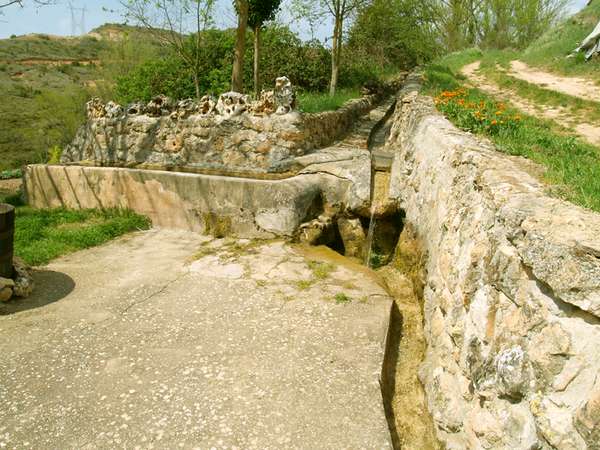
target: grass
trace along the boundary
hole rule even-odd
[[[552,28],[535,41],[520,55],[520,59],[529,64],[540,67],[544,67],[553,71],[567,75],[583,75],[593,79],[600,83],[600,58],[596,58],[586,63],[582,55],[572,58],[566,58],[593,29],[600,20],[600,1],[594,0],[580,12],[557,26]]]
[[[555,186],[553,190],[559,196],[574,203],[600,212],[600,149],[583,142],[552,122],[535,118],[505,106],[502,114],[513,118],[519,116],[519,121],[512,120],[491,125],[491,115],[501,109],[494,99],[478,90],[465,88],[463,78],[455,73],[450,66],[456,67],[456,61],[462,59],[454,55],[450,64],[443,60],[429,66],[425,70],[426,75],[425,88],[428,93],[442,99],[445,92],[462,92],[446,103],[438,101],[438,108],[458,127],[490,138],[502,152],[512,155],[523,156],[541,165],[546,169],[544,176],[546,181]],[[489,119],[483,123],[474,115],[478,111]],[[463,59],[473,58],[467,54]],[[476,109],[467,107],[476,104]]]
[[[334,299],[337,304],[343,304],[350,303],[352,300],[349,296],[344,293],[337,293],[334,298]]]
[[[296,285],[299,290],[307,290],[311,288],[314,283],[314,281],[313,279],[310,279],[306,280],[300,280],[296,282]]]
[[[333,111],[338,109],[346,102],[351,99],[360,97],[358,90],[352,89],[341,89],[336,92],[335,96],[331,96],[327,93],[313,92],[302,92],[298,94],[299,109],[303,112],[308,113],[317,113],[327,111]]]
[[[552,90],[544,88],[510,76],[498,67],[508,70],[510,66],[510,62],[521,57],[519,54],[512,51],[488,51],[483,54],[481,58],[481,72],[490,80],[502,88],[516,92],[519,96],[531,100],[536,103],[550,106],[566,108],[572,112],[585,116],[586,120],[600,120],[600,110],[597,103],[592,101],[588,101]]]
[[[21,178],[22,177],[22,173],[21,169],[14,169],[10,170],[6,170],[0,171],[0,180],[6,180],[10,179]]]
[[[108,209],[103,211],[97,210],[68,210],[64,209],[42,210],[33,209],[22,205],[17,195],[8,196],[0,194],[0,202],[8,202],[16,206],[15,235],[14,245],[16,255],[22,258],[30,265],[42,265],[59,256],[83,249],[99,245],[124,234],[132,231],[149,228],[150,224],[149,220],[128,210]]]
[[[322,280],[327,279],[330,275],[335,269],[335,265],[328,263],[313,260],[307,263],[309,268],[313,272],[313,277],[317,280]]]

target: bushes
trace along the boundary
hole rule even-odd
[[[284,75],[289,77],[293,84],[301,90],[319,91],[327,89],[330,73],[330,51],[317,42],[304,43],[286,27],[274,25],[265,29],[262,34],[262,51],[260,80],[264,89],[271,89],[276,78]],[[126,103],[137,100],[147,100],[159,94],[164,94],[177,99],[195,97],[193,73],[190,67],[174,54],[169,54],[160,59],[151,59],[117,78],[115,90],[117,100],[122,103]],[[233,30],[208,30],[202,34],[203,43],[198,74],[201,93],[219,94],[229,90],[230,84],[235,36]],[[253,55],[252,36],[249,32],[244,69],[244,79],[247,93],[252,91],[252,67]]]
[[[181,61],[173,58],[162,60],[154,60],[144,63],[136,69],[129,75],[118,77],[115,90],[116,98],[120,103],[127,103],[138,100],[148,101],[154,96],[160,94],[164,94],[174,98],[184,98],[194,96],[194,88],[191,74]]]

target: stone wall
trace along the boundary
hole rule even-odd
[[[223,94],[217,103],[208,97],[199,102],[188,100],[175,103],[164,97],[159,97],[146,104],[137,103],[124,107],[110,102],[105,105],[98,100],[88,103],[88,122],[79,129],[73,142],[63,152],[61,163],[97,166],[131,167],[155,169],[189,170],[223,174],[238,173],[251,174],[276,173],[294,173],[298,168],[296,158],[333,143],[350,130],[355,121],[374,107],[386,94],[382,91],[349,101],[340,110],[316,114],[303,114],[290,108],[279,111],[268,98],[252,103],[244,96],[233,93]],[[233,106],[222,106],[224,96]]]
[[[427,256],[427,272],[424,299],[425,332],[428,348],[419,372],[439,439],[450,449],[600,449],[600,215],[546,195],[546,188],[533,174],[540,170],[527,161],[502,155],[490,144],[460,131],[435,111],[432,99],[405,90],[396,109],[392,131],[387,145],[396,151],[390,190],[422,242]]]
[[[302,167],[298,175],[279,180],[268,180],[144,169],[104,167],[89,167],[78,165],[31,165],[26,167],[24,174],[24,188],[28,204],[36,208],[127,208],[149,217],[156,227],[183,229],[221,236],[229,235],[244,238],[294,237],[303,223],[309,222],[323,214],[331,215],[341,211],[351,214],[368,209],[371,176],[369,155],[366,149],[333,149],[327,152],[306,156],[301,161]]]

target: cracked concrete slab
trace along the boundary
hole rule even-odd
[[[324,249],[309,250],[278,242],[214,240],[189,232],[152,230],[128,236],[108,244],[61,258],[36,272],[37,292],[29,299],[0,306],[0,446],[11,448],[378,448],[391,448],[379,384],[391,300],[370,271]]]

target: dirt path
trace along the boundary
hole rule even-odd
[[[392,301],[371,271],[328,250],[310,252],[279,242],[216,240],[190,232],[155,230],[128,235],[108,244],[60,258],[35,272],[36,290],[31,298],[0,305],[0,448],[265,448],[392,448],[379,381],[383,363],[385,339]]]
[[[94,59],[85,59],[81,60],[73,59],[54,59],[34,58],[29,59],[25,59],[5,60],[0,61],[0,64],[16,64],[26,66],[33,66],[42,65],[53,66],[70,65],[77,64],[85,66],[93,64],[98,65],[100,62],[100,60]]]
[[[595,145],[600,145],[600,127],[590,123],[585,122],[585,118],[572,113],[569,108],[551,106],[537,103],[531,100],[519,96],[516,92],[504,89],[492,82],[479,72],[480,64],[480,60],[462,67],[461,73],[468,78],[473,85],[484,92],[500,100],[511,103],[514,107],[528,114],[539,118],[552,120],[564,127],[571,130],[589,143]]]
[[[522,61],[515,60],[510,63],[511,68],[508,74],[513,77],[541,87],[585,100],[600,102],[600,87],[592,81],[584,78],[574,77],[564,77],[546,72],[530,67]]]

